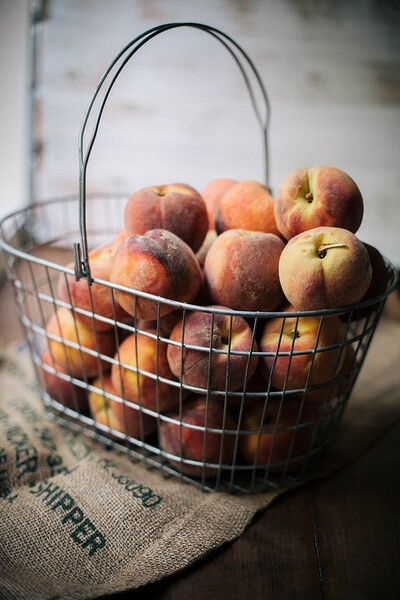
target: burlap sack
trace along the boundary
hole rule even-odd
[[[2,354],[0,382],[0,597],[8,599],[91,598],[144,585],[176,572],[223,543],[238,537],[258,510],[265,508],[282,490],[247,496],[203,492],[174,478],[165,479],[157,469],[149,470],[140,462],[135,463],[117,451],[109,451],[95,441],[54,424],[46,419],[36,390],[29,358],[26,351]],[[400,417],[399,391],[400,324],[382,321],[362,373],[362,395],[354,392],[334,442],[311,477],[322,477],[353,459]],[[379,395],[384,380],[385,396]]]

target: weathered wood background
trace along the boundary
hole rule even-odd
[[[36,111],[35,195],[40,198],[76,193],[78,186],[78,135],[83,115],[96,83],[113,57],[129,40],[151,26],[171,21],[200,21],[220,28],[239,42],[254,61],[264,79],[272,106],[270,134],[270,184],[275,192],[284,176],[296,166],[327,164],[344,169],[357,181],[365,200],[365,217],[358,236],[375,245],[394,262],[400,266],[400,5],[397,1],[237,0],[113,0],[83,0],[77,1],[49,0],[44,3],[44,19],[38,28],[38,58]],[[148,184],[184,181],[200,189],[213,177],[263,180],[263,159],[260,133],[239,71],[225,49],[203,32],[184,29],[163,34],[143,48],[130,62],[111,93],[89,165],[88,188],[94,192],[132,191]]]

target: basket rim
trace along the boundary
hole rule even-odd
[[[287,313],[283,310],[269,311],[250,311],[233,309],[216,305],[209,305],[203,306],[187,302],[183,302],[166,298],[142,291],[133,289],[101,279],[93,277],[92,282],[108,288],[157,302],[159,304],[172,306],[172,310],[182,309],[186,312],[201,312],[226,316],[258,319],[315,317],[339,315],[343,313],[350,313],[366,308],[387,298],[396,288],[399,282],[399,273],[391,261],[382,255],[387,270],[388,280],[386,288],[382,293],[360,303],[341,307],[312,310],[300,310]],[[3,239],[3,227],[7,220],[14,218],[45,206],[62,202],[75,201],[79,203],[79,198],[77,194],[71,194],[65,196],[55,197],[45,200],[36,202],[7,214],[0,221],[0,247],[4,252],[21,259],[70,275],[75,276],[75,271],[68,267],[33,255],[12,246]],[[98,198],[126,198],[130,194],[125,192],[96,193],[88,194],[87,198],[91,200]]]

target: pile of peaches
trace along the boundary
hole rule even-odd
[[[213,180],[200,193],[187,184],[152,185],[130,195],[124,209],[124,228],[108,244],[90,251],[89,260],[93,285],[62,272],[58,286],[59,307],[46,324],[46,348],[42,353],[42,382],[51,396],[68,407],[90,415],[99,426],[113,435],[151,441],[171,465],[189,476],[208,477],[233,464],[268,467],[272,473],[290,467],[311,448],[322,407],[336,398],[344,397],[352,386],[356,362],[354,346],[345,339],[349,321],[364,318],[369,310],[353,306],[384,293],[387,285],[387,269],[381,253],[355,236],[363,217],[363,197],[351,176],[336,168],[325,166],[293,170],[283,181],[274,199],[266,187],[257,181]],[[294,317],[293,312],[319,311],[332,308],[342,310]],[[176,302],[187,303],[193,307],[183,309]]]

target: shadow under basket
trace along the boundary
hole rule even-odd
[[[79,308],[70,295],[70,283],[74,277],[72,243],[79,235],[77,226],[78,198],[69,197],[44,202],[13,213],[0,221],[1,244],[8,277],[13,287],[16,309],[27,340],[47,414],[61,424],[116,448],[160,471],[167,477],[174,476],[207,490],[252,493],[302,480],[333,436],[365,358],[387,297],[396,286],[397,276],[394,267],[386,260],[387,288],[377,297],[352,307],[308,312],[266,313],[225,310],[181,303],[126,289],[94,277],[92,287],[84,279],[92,310]],[[87,199],[89,237],[93,248],[111,241],[122,227],[121,217],[127,196],[97,196]],[[157,319],[150,323],[133,316],[122,315],[114,295],[119,289],[131,294],[135,305],[144,299],[155,301],[157,308]],[[195,315],[203,320],[209,345],[201,346],[190,344],[185,336]],[[260,350],[265,326],[273,321],[279,324],[275,350]],[[106,317],[94,311],[93,298],[95,287],[108,297],[112,310],[111,316]],[[203,368],[201,381],[184,373],[189,354]],[[246,347],[236,344],[235,325],[239,318],[245,321],[248,342]],[[304,327],[313,331],[313,344],[299,345]],[[167,365],[172,356],[179,359],[179,373],[174,376]],[[181,338],[170,340],[171,328],[181,322]],[[294,376],[300,366],[304,370],[300,386]],[[325,328],[335,331],[334,338],[324,337]],[[48,326],[52,319],[57,329]],[[70,327],[64,326],[67,315]]]

